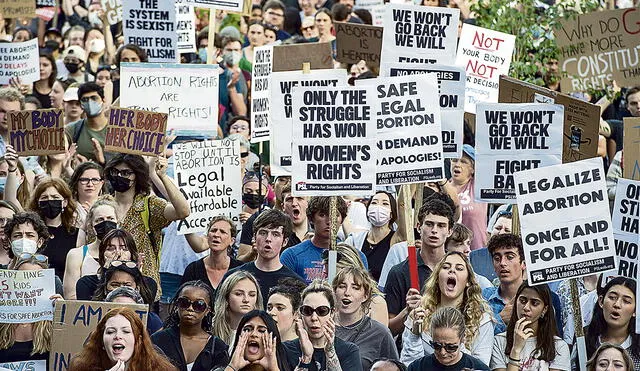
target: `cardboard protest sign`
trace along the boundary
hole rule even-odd
[[[102,318],[108,311],[114,308],[119,308],[126,307],[134,310],[141,320],[146,329],[148,310],[148,306],[144,304],[130,304],[103,302],[69,300],[71,301],[59,300],[55,302],[55,311],[53,321],[52,341],[49,362],[51,371],[64,371],[68,370],[69,364],[74,355],[81,351],[86,340]]]
[[[629,117],[624,119],[623,124],[624,122],[623,144],[624,148],[623,153],[623,177],[629,179],[636,180],[640,180],[640,118],[635,118]]]
[[[27,18],[31,18],[35,17],[35,0],[0,0],[0,13],[2,13],[3,17],[7,19],[19,18],[23,17]]]
[[[205,8],[226,10],[235,12],[242,13],[244,9],[244,0],[187,0],[187,2],[198,8]]]
[[[439,90],[439,103],[441,110],[441,120],[443,152],[444,158],[460,158],[462,154],[463,137],[464,115],[463,103],[465,99],[465,72],[463,68],[455,66],[445,66],[436,64],[430,65],[407,63],[383,63],[380,70],[381,76],[400,76],[426,74],[433,73],[437,75],[437,79]]]
[[[499,103],[526,103],[537,102],[561,104],[564,108],[563,153],[563,163],[567,163],[595,157],[597,156],[600,113],[600,107],[573,97],[505,76],[500,76],[499,91]]]
[[[381,58],[383,62],[422,63],[453,65],[455,60],[460,9],[400,4],[387,4],[384,22],[384,32]]]
[[[368,10],[371,14],[372,18],[372,26],[383,26],[385,10],[384,0],[356,0],[353,9],[364,9]]]
[[[347,72],[342,69],[329,69],[327,70],[312,70],[309,74],[305,74],[300,71],[282,72],[272,72],[271,79],[270,113],[272,125],[270,137],[270,163],[272,176],[282,176],[291,175],[292,137],[293,120],[292,107],[292,90],[297,87],[309,87],[314,86],[318,89],[334,89],[347,85]]]
[[[145,50],[150,62],[167,63],[174,63],[178,61],[177,49],[178,35],[176,28],[176,8],[174,2],[169,0],[147,0],[143,1],[123,1],[123,32],[125,40],[125,44],[133,43]]]
[[[107,21],[109,25],[114,25],[123,20],[123,15],[122,0],[101,0],[100,2],[103,10],[104,10]]]
[[[609,271],[617,268],[616,264],[612,225],[602,161],[599,157],[576,162],[516,172],[514,176],[527,270],[530,284],[534,285]]]
[[[178,222],[177,229],[179,234],[199,232],[206,232],[206,227],[213,216],[224,215],[228,217],[239,225],[239,215],[242,207],[241,198],[242,183],[241,176],[240,149],[239,142],[228,139],[199,142],[191,142],[174,144],[174,172],[177,185],[189,203],[191,212],[189,217]]]
[[[109,118],[109,122],[105,138],[105,150],[109,152],[115,152],[153,156],[157,156],[164,153],[165,145],[165,137],[168,115],[165,113],[153,112],[114,107],[110,109]]]
[[[617,183],[616,194],[613,210],[612,221],[614,232],[616,256],[618,260],[618,268],[617,272],[611,272],[616,275],[635,279],[638,280],[638,244],[640,241],[640,182],[619,178]]]
[[[431,93],[437,89],[437,79],[435,74],[421,74],[412,76],[391,77],[356,81],[356,86],[375,86],[377,97],[374,108],[377,133],[377,148],[379,152],[377,164],[377,185],[391,185],[406,184],[440,180],[444,178],[439,98]]]
[[[217,134],[218,110],[218,65],[173,64],[121,63],[121,86],[120,107],[157,112],[168,113],[167,131],[175,128],[177,135],[213,135]]]
[[[194,6],[187,4],[187,0],[175,0],[176,14],[176,29],[178,33],[177,47],[180,54],[187,53],[193,53],[197,52],[196,40],[195,19]]]
[[[0,370],[5,370],[36,371],[47,371],[46,364],[46,360],[27,360],[29,361],[12,362],[4,363],[0,363]]]
[[[499,75],[508,75],[516,38],[516,36],[467,24],[463,24],[456,61],[456,65],[463,67],[467,74],[466,89],[465,112],[476,113],[475,105],[479,102],[486,102],[497,103],[499,91]]]
[[[559,20],[563,28],[554,32],[559,51],[559,62],[561,71],[566,72],[561,81],[560,86],[563,92],[583,91],[604,89],[614,80],[621,86],[634,86],[640,84],[640,60],[636,58],[640,44],[640,39],[638,35],[640,31],[640,8],[630,8],[600,11],[579,15],[572,19]]]
[[[9,85],[10,79],[17,77],[24,84],[28,84],[40,79],[39,54],[37,37],[31,40],[19,43],[0,43],[0,85]]]
[[[300,44],[280,45],[273,46],[273,72],[292,71],[301,70],[304,63],[310,63],[311,70],[320,69],[329,69],[333,68],[332,50],[330,43],[304,43]]]
[[[476,118],[476,167],[474,189],[476,201],[502,203],[515,203],[515,186],[513,176],[515,172],[525,170],[560,164],[562,163],[562,136],[564,113],[564,107],[560,105],[539,103],[508,104],[502,103],[478,103]]]
[[[293,113],[292,188],[294,195],[305,196],[327,196],[353,194],[371,195],[375,192],[376,172],[376,133],[375,114],[372,110],[376,101],[375,89],[371,87],[356,87],[320,88],[312,86],[293,88]]]
[[[22,271],[10,270],[0,270],[0,323],[31,323],[46,320],[51,320],[53,317],[53,309],[50,297],[55,294],[55,273],[54,269],[44,269],[42,270],[26,270]]]
[[[273,64],[273,45],[265,45],[267,46],[255,47],[254,50],[253,73],[251,83],[251,139],[252,143],[268,141],[271,128],[270,110],[271,82],[271,76]]]
[[[363,60],[370,66],[380,66],[380,56],[382,44],[383,31],[382,27],[359,24],[341,22],[337,22],[333,25],[336,31],[336,60],[343,63],[357,63]]]
[[[61,109],[42,109],[38,110],[16,111],[6,113],[9,126],[9,135],[11,144],[20,156],[34,156],[65,153],[64,121]]]

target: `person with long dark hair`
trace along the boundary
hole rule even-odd
[[[591,357],[603,342],[621,345],[628,352],[632,359],[636,370],[640,370],[640,335],[636,333],[636,281],[623,277],[616,277],[608,282],[603,289],[594,308],[593,317],[586,331],[586,340],[587,356]]]
[[[224,371],[290,371],[291,369],[287,362],[287,358],[276,323],[269,314],[261,310],[254,310],[244,315],[240,321],[235,335],[234,344],[231,359]]]
[[[515,297],[515,307],[512,313],[506,332],[496,335],[494,342],[490,366],[491,370],[507,371],[548,370],[559,370],[566,371],[570,370],[570,358],[568,345],[557,334],[556,321],[552,301],[551,292],[546,284],[530,286],[525,281],[518,290]]]
[[[57,77],[57,68],[55,60],[51,54],[41,52],[39,57],[40,73],[40,79],[33,83],[32,95],[38,99],[43,109],[52,108],[52,103],[49,94],[50,94]]]
[[[199,279],[187,282],[180,286],[172,300],[169,315],[165,322],[164,329],[151,337],[152,342],[161,349],[165,354],[180,371],[203,371],[226,365],[229,359],[228,352],[228,347],[222,340],[211,333],[212,327],[214,291],[209,285]]]

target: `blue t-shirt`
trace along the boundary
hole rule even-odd
[[[309,240],[305,240],[299,244],[285,250],[282,254],[280,259],[282,264],[286,266],[300,276],[309,284],[315,279],[324,279],[323,273],[324,269],[322,257],[322,253],[325,249],[316,246]],[[366,256],[360,251],[358,251],[366,270],[368,267]]]

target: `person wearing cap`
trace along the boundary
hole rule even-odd
[[[463,144],[463,156],[459,159],[451,159],[451,172],[452,176],[449,181],[456,189],[462,210],[462,223],[473,231],[474,237],[471,243],[471,250],[479,249],[487,245],[487,236],[485,232],[487,224],[487,204],[476,202],[474,198],[475,166],[475,148],[467,144]]]
[[[85,71],[86,54],[84,50],[81,46],[74,45],[67,48],[64,52],[62,57],[63,61],[65,67],[69,73],[67,77],[73,79],[79,83],[83,83],[93,81],[93,76]]]
[[[79,86],[78,84],[73,84],[65,90],[63,97],[63,102],[65,125],[79,120],[82,118],[83,110],[78,96]]]

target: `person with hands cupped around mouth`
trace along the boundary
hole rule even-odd
[[[287,362],[287,357],[285,353],[285,349],[282,344],[279,332],[275,322],[268,313],[261,310],[254,310],[244,315],[239,324],[235,336],[234,347],[229,363],[224,369],[220,368],[217,370],[230,371],[290,371],[294,369]]]
[[[354,344],[343,340],[335,336],[336,323],[332,317],[335,311],[335,298],[332,287],[327,283],[321,280],[315,280],[302,292],[302,305],[299,310],[301,318],[296,320],[297,339],[283,343],[286,350],[289,367],[299,370],[326,370],[335,371],[339,370],[362,371],[361,357],[358,347]]]

